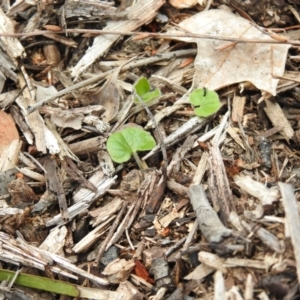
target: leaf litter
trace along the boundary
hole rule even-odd
[[[3,111],[0,166],[1,170],[0,240],[2,245],[0,279],[15,275],[11,282],[1,287],[1,294],[11,298],[26,294],[26,299],[55,299],[54,294],[93,299],[289,299],[299,297],[299,230],[300,222],[298,206],[299,170],[299,76],[297,58],[299,33],[291,26],[297,24],[297,4],[261,2],[250,7],[242,1],[136,1],[120,1],[118,8],[112,1],[25,2],[2,3],[0,28],[2,68],[0,104]],[[123,131],[122,141],[118,140],[118,151],[122,148],[121,159],[113,157],[110,142]],[[201,100],[193,97],[200,91]],[[144,138],[147,144],[139,145]]]

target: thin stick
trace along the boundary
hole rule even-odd
[[[138,32],[132,31],[134,32],[127,32],[108,30],[101,30],[79,29],[68,29],[64,31],[59,31],[55,34],[77,33],[90,34],[95,36],[105,34],[119,35],[126,36],[141,36],[145,38],[151,37],[160,38],[200,38],[217,40],[228,41],[239,43],[247,43],[270,44],[287,44],[300,45],[300,41],[296,40],[288,40],[287,37],[285,41],[271,40],[247,39],[234,38],[232,37],[217,37],[213,35],[200,34],[186,33],[164,33]],[[12,34],[6,33],[0,33],[0,36],[7,37],[27,37],[43,35],[48,34],[54,32],[45,30],[46,31],[37,31],[30,33],[16,33]],[[263,32],[268,36],[269,36],[267,32]]]
[[[103,79],[117,70],[116,68],[103,73],[66,88],[39,102],[35,104],[28,107],[27,110],[28,113],[32,113],[42,106],[51,102],[58,98],[70,93],[76,90],[95,83]],[[169,60],[175,57],[182,57],[192,55],[197,55],[197,50],[193,49],[191,50],[183,50],[166,53],[156,55],[152,57],[139,60],[139,61],[132,62],[126,65],[121,68],[120,73],[142,66],[157,62],[164,60]]]

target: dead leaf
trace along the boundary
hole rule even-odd
[[[19,135],[14,121],[12,117],[3,111],[0,110],[0,155],[1,155],[4,149],[10,145],[13,140],[17,140],[19,139]]]
[[[276,96],[276,88],[279,80],[274,78],[274,76],[283,76],[287,54],[290,44],[283,45],[252,43],[232,43],[231,47],[224,47],[224,45],[228,45],[228,41],[224,41],[215,39],[194,38],[178,38],[179,40],[187,42],[196,42],[198,46],[198,54],[195,60],[195,67],[196,71],[193,80],[194,84],[194,88],[201,87],[205,87],[214,90],[236,83],[248,81],[254,84],[258,89],[266,91]],[[197,34],[204,34],[212,36],[221,37],[267,41],[274,42],[273,39],[256,28],[246,19],[223,10],[211,10],[198,13],[180,23],[179,26],[186,31]],[[183,33],[178,29],[172,29],[171,33],[177,32]]]
[[[101,89],[100,92],[92,96],[92,97],[96,104],[99,104],[103,106],[105,110],[101,117],[104,122],[108,122],[114,118],[118,112],[119,111],[120,95],[120,87],[117,86],[117,82],[119,71],[118,69],[117,71],[111,74]]]
[[[153,285],[154,281],[151,277],[150,279],[149,273],[146,268],[140,261],[136,259],[135,262],[135,264],[134,273],[138,276],[142,278]]]
[[[7,187],[9,192],[11,195],[11,202],[14,206],[15,207],[19,208],[23,208],[30,205],[34,202],[38,200],[38,198],[32,189],[24,180],[22,176],[19,176],[18,178],[10,182]]]
[[[58,127],[67,128],[67,127],[72,128],[76,130],[81,129],[82,125],[82,121],[84,117],[85,116],[81,113],[77,113],[66,111],[62,111],[60,112],[56,112],[51,115],[51,120],[54,124],[58,126]]]

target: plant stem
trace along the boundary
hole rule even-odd
[[[146,162],[141,160],[137,154],[138,153],[134,152],[132,154],[134,158],[140,169],[140,170],[144,170],[149,168],[148,167]]]

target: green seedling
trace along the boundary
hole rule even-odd
[[[122,163],[128,161],[131,157],[132,154],[141,170],[147,168],[146,164],[141,160],[137,154],[137,151],[147,151],[151,150],[156,146],[156,142],[150,133],[138,127],[134,127],[130,126],[125,128],[122,130],[114,133],[108,138],[107,143],[107,149],[113,161],[117,163]]]
[[[145,77],[140,77],[135,83],[133,87],[136,94],[139,95],[146,104],[157,98],[161,96],[161,93],[159,89],[157,88],[153,90],[152,91],[151,86],[149,82]],[[138,99],[135,96],[134,100],[135,104],[139,104],[140,103]]]
[[[194,107],[194,111],[197,116],[203,117],[207,117],[217,112],[221,106],[221,101],[220,103],[219,97],[217,93],[211,90],[207,90],[206,88],[195,89],[190,95],[190,99],[189,97],[191,103]]]

